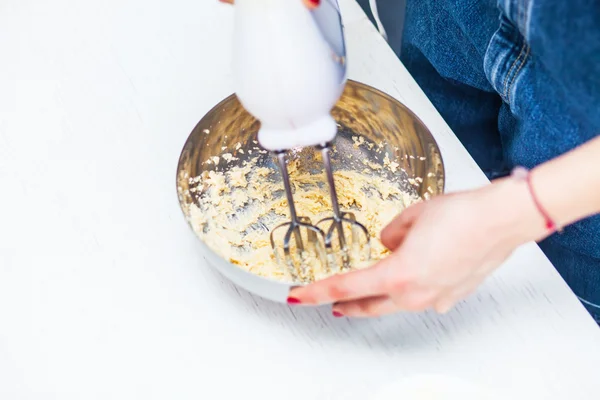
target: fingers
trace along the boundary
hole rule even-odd
[[[335,307],[340,307],[339,312],[346,315],[352,314],[363,315],[382,315],[376,313],[384,313],[402,309],[406,311],[420,311],[430,306],[438,293],[435,288],[417,291],[405,295],[406,285],[412,272],[405,273],[403,253],[397,252],[369,268],[334,276],[307,286],[295,289],[290,292],[289,302],[313,305],[337,303]],[[367,311],[376,306],[371,304],[372,298],[376,298],[384,296],[394,299],[395,308],[387,301],[380,311]],[[357,300],[361,300],[352,304],[343,304]],[[350,307],[350,311],[346,311],[346,307]],[[346,313],[342,312],[343,308]]]
[[[443,298],[437,302],[436,303],[434,307],[435,311],[439,314],[447,314],[461,299],[462,298],[451,296]]]
[[[398,307],[390,297],[386,296],[379,296],[337,304],[333,306],[333,316],[345,316],[359,318],[380,316],[390,314],[398,311]]]
[[[313,9],[319,6],[321,1],[322,0],[303,0],[303,2],[307,8],[312,9]]]
[[[396,250],[401,244],[412,226],[424,209],[425,203],[418,203],[406,209],[401,213],[389,224],[381,232],[381,238],[382,244],[391,250]]]
[[[420,253],[416,250],[400,251],[396,252],[369,268],[334,276],[307,286],[294,289],[290,292],[288,302],[296,304],[315,305],[337,303],[380,296],[390,293],[398,293],[402,291],[404,283],[416,269],[417,264],[414,255]],[[398,238],[402,238],[406,235],[413,223],[420,214],[423,207],[417,205],[404,211],[386,230],[383,234],[387,239],[388,244],[398,242]],[[406,269],[406,262],[412,260],[413,269]],[[397,230],[403,231],[400,236]]]
[[[362,317],[376,317],[398,312],[419,312],[434,308],[438,313],[445,314],[458,302],[473,293],[485,278],[485,274],[474,274],[465,279],[450,286],[430,285],[426,282],[419,284],[417,279],[411,273],[407,263],[408,259],[402,259],[397,252],[370,268],[332,277],[305,287],[294,289],[290,294],[290,302],[309,305],[328,304],[334,303],[333,312],[335,316]]]
[[[453,294],[445,295],[435,302],[435,304],[433,307],[436,312],[440,314],[445,314],[449,312],[456,304],[465,298],[470,294],[473,289],[469,289],[469,290],[463,293],[459,294]]]
[[[475,275],[468,280],[462,283],[461,285],[441,294],[435,301],[435,305],[433,307],[435,311],[441,314],[447,314],[457,303],[473,294],[481,284],[485,277],[480,275]]]
[[[426,310],[432,307],[436,298],[436,291],[430,290],[419,290],[421,289],[403,293],[373,297],[335,304],[333,308],[333,314],[337,316],[341,315],[351,317],[377,317],[403,311],[406,312],[417,312]]]
[[[381,295],[385,292],[387,273],[380,267],[374,266],[369,268],[333,276],[324,280],[317,282],[307,286],[294,289],[290,292],[290,300],[293,302],[309,305],[328,304],[368,297],[372,297]]]
[[[459,302],[475,292],[480,282],[469,282],[457,289],[454,289],[440,295],[438,290],[434,289],[424,290],[423,289],[408,291],[402,294],[383,295],[338,303],[333,306],[333,315],[339,317],[344,316],[357,318],[376,317],[387,315],[399,312],[421,312],[432,308],[437,312],[441,314],[446,314]]]
[[[418,251],[406,251],[398,251],[368,268],[334,276],[307,286],[294,289],[290,293],[290,302],[310,305],[329,304],[380,296],[392,293],[401,293],[404,285],[418,269],[406,267],[412,258],[413,267],[417,266],[414,256]]]
[[[219,0],[220,2],[230,4],[234,4],[234,0]]]

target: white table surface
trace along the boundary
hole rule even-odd
[[[251,397],[270,399],[364,399],[375,389],[397,377],[415,373],[449,373],[514,393],[528,393],[539,399],[597,399],[599,391],[600,331],[535,245],[524,246],[475,295],[447,316],[405,314],[378,320],[334,320],[327,309],[293,309],[256,298],[236,288],[204,264],[196,240],[179,211],[175,187],[175,170],[181,147],[194,125],[214,104],[232,92],[229,49],[233,10],[212,0],[109,0],[92,2],[77,0],[4,0],[0,5],[0,399],[233,399]],[[398,98],[416,112],[432,130],[442,149],[447,168],[447,189],[457,190],[486,184],[485,177],[353,0],[342,3],[346,23],[351,77],[372,85]]]

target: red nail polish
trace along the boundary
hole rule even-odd
[[[310,8],[315,8],[319,6],[320,4],[320,0],[305,0],[305,4]]]
[[[287,303],[290,304],[301,304],[301,301],[299,299],[292,297],[288,297],[287,299]]]
[[[339,318],[343,317],[344,315],[341,313],[337,311],[333,311],[332,313],[334,317]]]

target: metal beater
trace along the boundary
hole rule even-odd
[[[340,210],[330,158],[331,142],[320,146],[322,158],[326,174],[330,194],[333,213],[332,217],[325,218],[318,222],[317,227],[331,221],[330,225],[324,230],[325,234],[325,246],[328,251],[330,265],[338,264],[333,251],[333,242],[336,232],[339,244],[339,253],[341,257],[341,270],[348,270],[352,265],[352,261],[361,262],[361,249],[367,256],[370,256],[370,236],[366,227],[357,221],[354,213],[347,211],[343,212]],[[350,245],[349,247],[347,233],[345,232],[344,223],[350,226]],[[364,236],[363,240],[360,239],[361,235]]]
[[[332,205],[333,215],[319,221],[316,225],[312,224],[310,218],[297,215],[286,160],[286,151],[276,152],[277,159],[290,212],[290,221],[279,225],[271,231],[270,239],[274,252],[279,263],[285,265],[293,278],[298,281],[308,282],[312,281],[314,277],[307,261],[318,261],[326,272],[336,272],[349,270],[354,264],[370,257],[370,236],[366,227],[357,221],[354,213],[340,210],[330,158],[331,142],[317,146],[321,153]],[[278,231],[285,231],[282,236],[282,240],[278,240]]]
[[[286,265],[290,274],[294,280],[298,281],[309,282],[313,280],[313,275],[306,260],[312,255],[315,256],[322,266],[327,266],[328,261],[324,246],[324,232],[316,226],[312,225],[310,218],[297,215],[287,167],[286,155],[286,151],[280,151],[275,153],[277,158],[278,164],[281,174],[287,201],[290,213],[290,221],[282,224],[274,228],[271,232],[270,237],[270,241],[278,263]],[[285,229],[282,243],[283,259],[280,251],[276,232]],[[292,251],[292,236],[294,240],[294,251]],[[304,234],[303,229],[306,230]]]
[[[369,234],[366,228],[357,222],[353,214],[340,211],[331,165],[330,149],[337,132],[337,125],[330,112],[342,93],[346,82],[346,50],[342,23],[337,0],[321,0],[319,7],[308,9],[301,0],[236,0],[236,19],[234,39],[234,75],[237,87],[236,94],[245,108],[262,123],[257,138],[262,147],[276,154],[290,211],[290,221],[279,226],[271,232],[271,243],[278,259],[287,266],[292,277],[298,281],[307,282],[315,279],[308,267],[316,259],[323,267],[340,271],[351,267],[361,249],[369,245]],[[290,149],[314,146],[321,151],[332,203],[333,216],[318,222],[324,229],[312,224],[308,218],[297,215],[286,163],[286,151]],[[360,235],[365,235],[364,245],[360,244]],[[280,242],[277,235],[281,230],[284,236]]]

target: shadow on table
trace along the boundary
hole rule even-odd
[[[231,293],[231,301],[241,303],[240,307],[252,311],[267,324],[272,324],[274,329],[285,329],[295,336],[302,336],[304,340],[338,344],[342,341],[347,341],[356,346],[378,350],[405,352],[423,347],[440,349],[460,338],[461,342],[481,335],[501,324],[505,317],[501,314],[509,310],[521,310],[527,308],[520,296],[505,296],[497,289],[498,283],[493,285],[486,284],[482,286],[479,292],[460,304],[452,311],[446,315],[439,315],[433,312],[413,313],[402,313],[381,318],[367,319],[345,318],[336,318],[332,316],[330,307],[314,307],[290,306],[269,301],[254,295],[234,285],[221,276],[217,271],[212,274],[223,290]],[[496,299],[501,298],[501,302]]]

